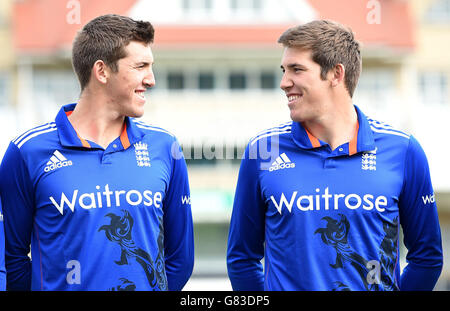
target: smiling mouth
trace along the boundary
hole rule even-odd
[[[141,91],[143,90],[139,91],[137,91],[139,90],[135,91],[135,95],[136,93],[138,97],[145,101],[146,100],[145,95],[145,91]]]
[[[290,95],[286,98],[288,98],[288,102],[289,104],[294,102],[302,97],[302,95],[297,94],[295,95]]]

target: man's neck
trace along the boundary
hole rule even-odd
[[[307,121],[302,124],[313,136],[329,144],[332,150],[333,150],[343,144],[351,141],[355,135],[357,120],[357,113],[354,107],[351,103],[339,106],[338,106],[332,111],[330,111],[319,120]]]
[[[82,95],[73,112],[68,118],[78,135],[82,138],[86,140],[92,141],[106,149],[107,146],[120,135],[123,127],[125,117],[108,109],[107,102],[105,98],[98,94],[87,93]]]

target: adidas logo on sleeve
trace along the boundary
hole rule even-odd
[[[269,169],[270,172],[282,169],[289,168],[293,168],[295,167],[295,163],[291,162],[291,161],[284,152],[281,155],[276,158],[276,159],[272,164]]]
[[[73,162],[69,160],[64,156],[57,150],[55,150],[46,165],[44,169],[45,172],[49,172],[57,169],[62,167],[71,166]]]

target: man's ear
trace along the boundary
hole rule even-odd
[[[94,64],[92,68],[92,74],[96,81],[100,82],[102,84],[106,84],[107,81],[109,77],[110,72],[110,68],[101,60],[97,60]]]
[[[345,73],[345,68],[343,64],[337,64],[331,71],[331,83],[333,87],[334,87],[340,84],[340,83],[344,83]]]

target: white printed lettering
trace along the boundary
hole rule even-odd
[[[183,205],[187,204],[191,204],[191,200],[190,196],[182,196],[181,200]]]
[[[423,204],[427,205],[425,204],[435,203],[435,197],[434,192],[433,194],[422,196]]]
[[[297,201],[297,206],[300,210],[305,211],[312,210],[314,209],[313,205],[313,196],[311,195],[302,195],[304,196],[300,196]],[[308,205],[309,206],[305,207],[301,204],[305,199],[308,203]]]
[[[80,194],[78,189],[74,190],[70,198],[63,191],[60,195],[60,199],[59,204],[53,196],[49,196],[49,200],[63,216],[64,207],[68,206],[73,213],[77,204],[83,209],[103,208],[105,202],[106,207],[121,207],[123,198],[129,206],[138,206],[142,204],[145,206],[154,206],[157,208],[161,208],[163,199],[163,195],[160,191],[153,194],[151,190],[145,190],[142,192],[134,189],[126,191],[124,190],[118,190],[112,191],[107,183],[104,187],[104,191],[101,190],[100,186],[96,186],[97,192],[89,192]]]
[[[282,192],[278,201],[273,195],[269,196],[272,202],[281,216],[284,205],[291,214],[292,212],[292,207],[295,203],[298,209],[305,212],[308,211],[318,211],[322,209],[327,210],[332,209],[337,210],[344,206],[351,210],[356,210],[362,207],[364,210],[368,211],[373,210],[374,206],[378,212],[384,212],[386,207],[388,206],[388,200],[386,196],[375,196],[371,194],[365,194],[361,196],[355,193],[345,194],[330,194],[328,186],[327,186],[321,195],[319,187],[315,189],[316,194],[314,195],[304,194],[297,197],[298,191],[294,191],[290,196],[287,196]],[[423,197],[424,203],[435,199],[427,198],[429,199]],[[331,202],[333,202],[334,206],[330,206]],[[343,198],[343,201],[338,201]]]
[[[94,193],[85,193],[81,195],[79,199],[79,204],[83,209],[87,209],[96,208],[95,198]],[[85,204],[85,198],[87,198],[89,199],[89,203],[87,204]]]
[[[59,205],[57,204],[53,197],[49,197],[51,201],[61,214],[62,216],[63,214],[64,204],[68,204],[67,205],[73,213],[76,199],[78,192],[78,190],[75,190],[72,197],[72,201],[69,202],[69,201],[63,192],[61,195],[61,200]]]
[[[135,206],[141,204],[142,200],[142,196],[141,193],[136,190],[131,190],[126,193],[126,200],[128,204]],[[134,194],[137,198],[136,202],[131,200],[131,195]]]
[[[284,193],[281,194],[280,203],[278,204],[273,196],[270,197],[275,206],[280,214],[281,214],[283,204],[284,206],[285,204],[288,209],[290,213],[291,212],[294,201],[297,194],[297,191],[294,191],[292,196],[290,202],[288,203],[284,194]]]

